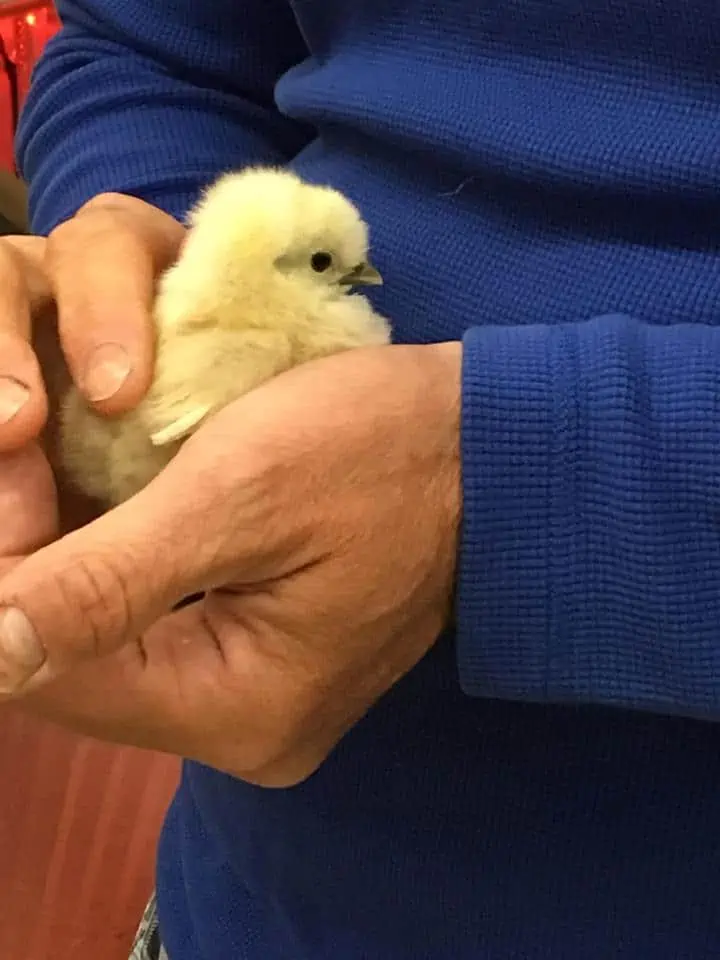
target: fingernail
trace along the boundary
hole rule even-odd
[[[15,378],[10,376],[0,376],[0,423],[6,423],[13,419],[26,403],[30,395],[30,390],[28,386]]]
[[[131,371],[130,359],[126,350],[120,344],[108,343],[100,346],[94,351],[86,368],[82,384],[83,391],[91,402],[106,400],[116,394],[127,378]]]
[[[13,695],[44,665],[46,658],[45,651],[31,623],[21,610],[10,607],[0,613],[0,695]]]

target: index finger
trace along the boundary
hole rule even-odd
[[[33,311],[51,299],[50,288],[42,268],[45,240],[39,237],[11,237],[0,240],[0,453],[11,452],[24,446],[38,435],[44,425],[47,414],[47,399],[40,368],[31,344]]]
[[[105,414],[118,414],[133,408],[146,392],[151,380],[154,350],[154,332],[151,315],[157,277],[176,259],[185,231],[179,222],[159,209],[131,196],[107,194],[90,201],[75,217],[56,228],[48,240],[47,265],[57,303],[60,340],[73,380],[89,401]]]

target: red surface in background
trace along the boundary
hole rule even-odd
[[[0,0],[0,166],[12,171],[14,167],[12,143],[14,135],[14,126],[17,114],[24,101],[29,87],[32,70],[46,43],[59,27],[59,22],[52,3],[32,0]]]
[[[2,48],[0,48],[0,167],[12,171],[13,167],[13,120],[15,108],[11,80],[8,72],[4,64],[4,59],[2,55]]]
[[[171,758],[133,750],[114,748],[70,735],[8,707],[0,710],[0,959],[5,960],[125,960],[153,883],[155,847],[164,812],[177,782],[178,764]]]
[[[177,782],[178,762],[163,756],[112,747],[69,734],[9,707],[0,709],[0,960],[127,960],[129,948],[147,898],[152,889],[156,843],[162,819]],[[0,1],[0,167],[13,171],[14,121],[26,95],[33,66],[50,36],[59,28],[50,3]]]

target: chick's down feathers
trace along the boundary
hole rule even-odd
[[[300,363],[354,347],[387,344],[391,336],[387,321],[374,311],[367,297],[351,292],[355,286],[382,282],[368,259],[368,229],[353,204],[333,188],[307,184],[291,172],[269,168],[251,168],[239,173],[228,173],[212,184],[189,215],[189,230],[178,261],[160,279],[153,315],[156,340],[154,379],[147,395],[134,410],[113,420],[99,416],[73,387],[61,404],[60,457],[70,479],[82,492],[114,506],[138,492],[171,460],[183,442],[206,417],[276,375]]]

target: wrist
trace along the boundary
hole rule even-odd
[[[446,560],[448,609],[453,601],[462,510],[461,429],[463,349],[461,342],[450,341],[422,347],[431,370],[425,381],[427,404],[430,408],[425,426],[432,442],[436,443],[437,465],[434,480],[435,497],[433,501],[438,513],[439,532]]]

